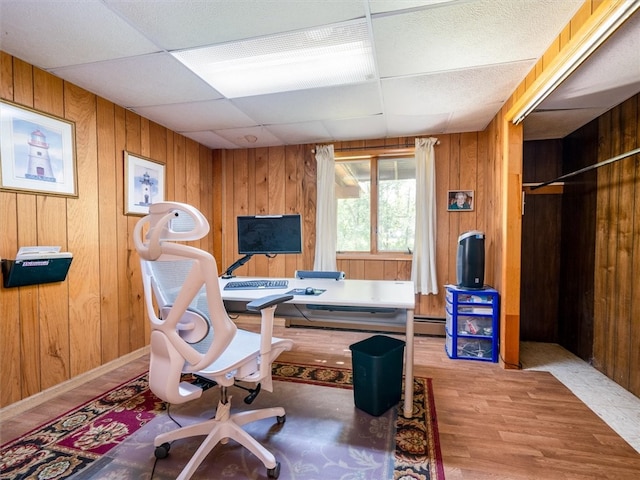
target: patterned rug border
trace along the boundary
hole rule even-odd
[[[141,373],[143,374],[136,375],[104,392],[101,393],[87,400],[83,403],[66,411],[25,433],[19,438],[23,438],[32,434],[37,431],[41,430],[47,426],[52,424],[64,417],[66,417],[76,412],[81,410],[88,405],[102,398],[111,391],[115,391],[130,383],[138,381],[142,377],[146,377],[148,372]],[[3,444],[0,444],[0,453],[8,445],[18,440],[18,438],[7,441]]]
[[[13,480],[29,478],[45,478],[49,480],[60,480],[68,478],[85,468],[116,446],[164,410],[164,403],[149,390],[146,371],[104,392],[33,429],[29,432],[0,446],[0,472],[2,479]],[[113,421],[112,414],[118,417],[118,421]]]
[[[69,478],[88,466],[165,410],[165,404],[148,389],[147,372],[131,378],[31,430],[19,438],[11,440],[0,446],[0,471],[3,479],[42,478],[61,480]],[[430,378],[414,377],[414,402],[412,419],[407,419],[402,414],[402,401],[397,405],[396,426],[396,448],[394,458],[394,480],[444,480],[444,471],[441,454],[432,382]],[[349,389],[353,389],[351,368],[278,361],[273,364],[273,380]],[[126,429],[121,422],[111,422],[110,416],[112,412],[127,418]],[[8,469],[11,476],[4,477]]]

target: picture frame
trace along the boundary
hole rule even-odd
[[[125,184],[124,188],[125,196],[125,214],[143,216],[149,213],[149,206],[153,203],[164,201],[165,197],[165,165],[148,158],[144,157],[125,151],[124,156],[125,166],[124,170],[125,176]]]
[[[71,197],[78,197],[75,139],[75,122],[69,121],[0,99],[0,190],[24,193],[52,195]]]
[[[473,190],[464,190],[452,190],[448,191],[447,211],[456,212],[473,211],[475,206],[475,196]]]

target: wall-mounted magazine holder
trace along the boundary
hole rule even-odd
[[[49,258],[32,258],[17,260],[2,259],[2,265],[3,285],[6,288],[65,281],[72,259],[72,254],[67,252],[54,254]]]

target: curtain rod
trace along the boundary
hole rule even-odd
[[[640,153],[640,148],[635,149],[603,161],[595,164],[575,171],[558,177],[554,179],[540,184],[532,187],[530,190],[534,190],[558,181],[586,172],[617,161],[639,153]]]
[[[406,148],[411,148],[415,147],[415,143],[404,143],[406,144],[385,145],[379,146],[361,147],[363,146],[355,147],[348,147],[336,148],[333,150],[337,152],[344,151],[355,151],[372,150],[383,149]],[[440,140],[436,140],[436,145],[440,144]],[[311,152],[315,153],[315,147]]]

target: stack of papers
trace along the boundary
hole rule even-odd
[[[18,261],[40,259],[69,258],[72,258],[72,253],[68,252],[61,252],[61,246],[30,246],[28,247],[21,247],[18,252],[15,260]]]

